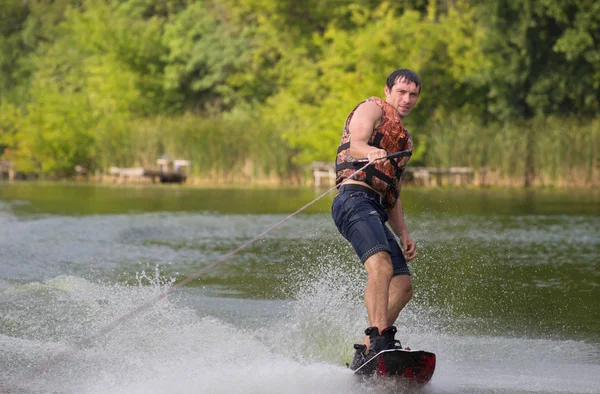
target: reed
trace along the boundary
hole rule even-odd
[[[473,167],[476,172],[476,183],[483,185],[590,187],[600,185],[600,119],[584,120],[573,118],[551,118],[483,125],[478,119],[453,114],[413,130],[421,144],[425,144],[425,153],[419,164],[440,168],[459,167]],[[213,183],[236,183],[259,182],[267,180],[271,183],[302,183],[302,170],[290,160],[296,153],[282,138],[279,128],[258,116],[254,118],[251,111],[242,111],[214,117],[202,116],[190,113],[176,116],[161,116],[131,120],[112,118],[98,125],[98,166],[105,169],[112,165],[121,166],[153,166],[157,158],[166,153],[173,158],[184,158],[191,161],[190,177]]]
[[[584,120],[572,118],[548,118],[499,124],[484,125],[476,119],[451,115],[440,121],[432,121],[424,128],[427,132],[425,140],[427,145],[424,165],[438,167],[469,166],[479,172],[479,178],[482,184],[496,184],[588,187],[600,184],[600,165],[599,161],[600,139],[600,119]],[[493,177],[485,176],[494,173]]]
[[[289,150],[277,131],[271,126],[242,114],[229,114],[223,117],[207,117],[189,113],[178,116],[161,116],[130,120],[127,124],[115,122],[102,126],[105,129],[111,128],[111,132],[100,133],[104,136],[102,142],[98,162],[103,169],[111,165],[124,166],[140,166],[151,167],[161,155],[167,154],[172,158],[183,158],[191,161],[191,176],[226,183],[247,181],[251,179],[273,177],[283,180],[292,172],[292,166],[289,161]]]

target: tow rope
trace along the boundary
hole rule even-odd
[[[333,190],[338,188],[337,184],[319,196],[246,242],[222,256],[212,263],[185,278],[181,281],[176,283],[157,296],[152,298],[111,323],[104,327],[94,334],[83,339],[75,342],[71,345],[71,349],[63,351],[53,358],[32,369],[27,373],[4,387],[0,387],[0,393],[7,393],[20,387],[34,378],[43,374],[59,362],[77,352],[79,348],[90,346],[92,341],[114,330],[117,326],[133,317],[141,311],[187,285],[201,276],[229,259],[239,252],[243,250],[265,236],[273,230],[279,227],[304,210],[323,198]],[[396,152],[374,160],[362,159],[356,160],[357,163],[367,163],[338,186],[344,185],[343,184],[375,162],[379,160],[396,158],[397,157],[408,157],[412,155],[412,150]]]

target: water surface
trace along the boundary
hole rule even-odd
[[[165,289],[223,256],[321,194],[313,189],[198,189],[176,186],[102,186],[31,183],[0,183],[0,387],[19,382],[19,392],[104,393],[222,392],[257,393],[364,393],[411,392],[415,389],[395,381],[358,381],[344,365],[352,356],[351,344],[359,341],[367,322],[361,298],[366,277],[350,247],[338,234],[328,214],[333,193],[183,289],[160,299]],[[419,257],[411,265],[416,295],[397,321],[402,344],[436,352],[439,365],[431,383],[419,392],[435,393],[494,392],[598,393],[600,376],[600,194],[588,191],[448,190],[403,189],[403,201],[409,228],[418,245]],[[139,310],[105,335],[97,335],[138,306]],[[50,364],[45,375],[34,368]]]

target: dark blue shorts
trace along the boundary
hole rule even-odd
[[[349,184],[341,187],[332,204],[332,216],[339,231],[352,245],[363,264],[369,257],[378,252],[385,251],[390,254],[393,267],[393,275],[411,275],[401,249],[395,237],[386,225],[388,215],[380,203],[376,193],[366,187],[354,184]]]

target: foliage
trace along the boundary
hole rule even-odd
[[[434,18],[435,8],[430,6],[430,16],[424,19],[417,11],[407,11],[399,17],[390,12],[389,4],[385,3],[375,10],[355,8],[352,17],[354,30],[347,30],[332,26],[323,35],[315,38],[322,55],[317,61],[311,62],[300,58],[294,63],[301,66],[291,76],[288,86],[269,100],[271,116],[279,118],[286,139],[300,151],[297,162],[304,163],[316,160],[327,160],[332,158],[340,138],[342,126],[347,115],[359,102],[372,95],[383,96],[385,77],[400,65],[408,65],[420,74],[424,88],[420,99],[422,103],[411,117],[410,124],[421,125],[428,119],[436,116],[436,109],[443,108],[460,112],[471,101],[470,111],[483,111],[477,107],[476,93],[478,88],[476,84],[468,85],[470,72],[486,62],[479,53],[477,29],[464,15],[454,11],[438,19]],[[470,38],[470,47],[463,44]],[[455,99],[461,96],[463,101]]]
[[[527,170],[528,162],[533,168],[534,179],[529,179],[530,182],[548,185],[556,184],[567,180],[580,186],[600,182],[599,150],[600,144],[600,128],[597,120],[591,122],[573,118],[556,118],[525,120],[484,125],[478,119],[459,117],[450,114],[443,123],[433,122],[427,126],[434,131],[428,141],[427,153],[429,157],[428,163],[436,167],[447,168],[453,166],[471,167],[478,171],[491,171],[513,179],[527,179],[524,175]],[[533,139],[533,146],[529,146],[528,139]]]
[[[396,2],[373,0],[311,0],[300,2],[289,0],[80,0],[32,1],[0,0],[0,147],[18,171],[69,177],[77,165],[100,170],[113,166],[151,165],[163,152],[192,159],[194,174],[230,178],[239,173],[290,176],[312,160],[332,161],[346,116],[358,103],[372,95],[382,96],[386,76],[400,66],[415,70],[424,82],[418,107],[405,121],[414,136],[417,148],[411,162],[424,165],[484,167],[528,183],[561,184],[575,176],[584,184],[595,184],[598,174],[598,118],[600,98],[600,3],[587,0],[501,0],[494,2],[415,0]],[[561,145],[562,157],[554,154]]]
[[[495,67],[487,68],[483,76],[488,88],[488,111],[500,119],[519,117],[528,118],[553,114],[566,115],[596,115],[600,109],[600,16],[600,3],[586,0],[547,0],[541,1],[501,0],[488,7],[478,8],[481,24],[486,30],[485,51]]]
[[[278,149],[281,145],[281,141],[274,129],[249,117],[247,113],[234,111],[223,118],[202,117],[189,113],[178,116],[162,116],[131,122],[130,148],[136,155],[136,162],[146,166],[152,166],[157,158],[168,152],[171,157],[183,157],[192,158],[192,174],[203,177],[212,177],[225,182],[229,180],[244,181],[245,177],[277,175],[282,176],[289,173],[290,169],[284,150]]]
[[[163,41],[168,51],[165,58],[167,63],[164,72],[165,87],[169,90],[183,95],[182,105],[189,108],[212,101],[222,102],[219,107],[230,106],[234,97],[233,87],[228,82],[230,76],[242,68],[250,55],[244,51],[250,45],[243,33],[243,28],[229,23],[217,14],[207,12],[207,5],[202,2],[197,2],[190,5],[179,13],[173,16],[166,24],[164,30]]]

